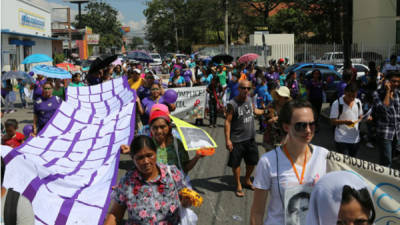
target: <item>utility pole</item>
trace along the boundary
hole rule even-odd
[[[225,0],[225,16],[224,20],[225,24],[224,34],[225,40],[225,54],[229,54],[229,33],[228,28],[229,24],[228,17],[229,10],[228,9],[229,0]]]
[[[343,0],[344,11],[343,28],[343,40],[344,44],[343,48],[344,60],[344,68],[346,69],[350,69],[352,65],[351,64],[351,59],[350,61],[351,56],[351,52],[352,32],[353,19],[352,14],[352,1],[348,0]]]
[[[176,44],[176,53],[178,53],[179,49],[179,43],[178,34],[178,30],[176,20],[175,12],[173,12],[173,16],[175,28],[175,32]]]
[[[72,40],[71,27],[70,9],[71,8],[67,8],[67,22],[68,28],[69,44],[68,42],[69,51],[70,55],[72,52],[72,42],[71,44]]]

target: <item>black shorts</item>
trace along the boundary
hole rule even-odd
[[[240,166],[242,158],[244,158],[245,164],[248,165],[253,166],[257,165],[259,159],[258,148],[254,138],[252,139],[237,143],[233,143],[233,149],[231,153],[230,151],[229,157],[228,166],[234,168],[236,168]]]

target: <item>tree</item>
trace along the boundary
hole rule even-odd
[[[135,49],[137,46],[142,45],[143,45],[144,42],[142,38],[138,37],[132,37],[132,39],[130,45],[129,45],[131,49]]]
[[[249,5],[250,6],[260,14],[258,15],[262,15],[264,24],[265,25],[268,27],[270,26],[269,21],[269,15],[271,11],[272,11],[279,6],[279,4],[289,2],[286,0],[245,0]]]
[[[122,34],[120,30],[121,24],[119,20],[117,19],[118,11],[105,2],[89,2],[84,9],[85,13],[81,15],[81,20],[80,22],[81,26],[87,26],[92,28],[93,33],[100,34],[100,38],[99,45],[102,50],[106,48],[118,47],[118,48],[122,46]],[[73,25],[76,26],[79,22],[79,18],[77,15],[74,21],[78,21]]]

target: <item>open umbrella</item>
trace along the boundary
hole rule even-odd
[[[28,83],[34,83],[34,80],[29,74],[22,71],[9,71],[4,74],[3,74],[1,78],[2,80],[17,79],[21,79]]]
[[[72,77],[70,73],[64,69],[52,66],[44,65],[36,65],[38,66],[34,66],[32,70],[34,73],[42,75],[50,78],[63,79],[69,79]]]
[[[116,55],[104,55],[99,57],[98,57],[91,63],[90,68],[88,73],[90,74],[94,72],[104,68],[108,66],[114,61],[116,60],[118,56]]]
[[[222,62],[225,64],[228,64],[232,62],[233,61],[233,57],[229,55],[225,54],[220,54],[212,57],[212,61],[218,63],[218,64]]]
[[[253,53],[250,53],[246,54],[240,57],[238,61],[241,63],[243,63],[256,60],[259,56],[258,54]]]
[[[24,64],[39,63],[44,62],[50,62],[54,60],[50,57],[44,54],[33,54],[28,56],[23,60],[22,64]]]
[[[152,57],[148,54],[146,52],[140,51],[135,51],[128,53],[127,58],[130,59],[137,60],[135,61],[150,63],[154,61]]]
[[[62,63],[60,63],[56,65],[56,67],[61,68],[68,71],[75,71],[78,69],[75,67],[76,66],[70,63],[64,62]]]

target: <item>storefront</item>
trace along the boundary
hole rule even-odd
[[[25,65],[21,64],[24,58],[32,54],[41,53],[52,57],[52,40],[55,40],[51,36],[51,10],[48,6],[47,2],[36,0],[1,0],[1,61],[2,71],[17,70],[21,70],[28,71],[32,65]]]

